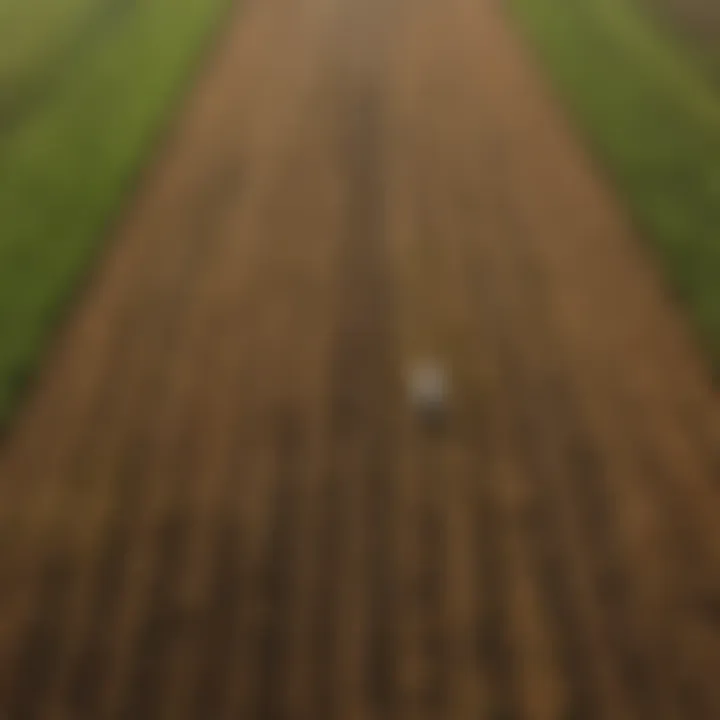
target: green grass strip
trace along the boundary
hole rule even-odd
[[[70,43],[77,28],[82,26],[84,19],[98,11],[109,0],[0,0],[0,91],[9,85],[20,84],[29,76],[43,69],[60,48]]]
[[[86,61],[75,68],[49,103],[6,137],[0,136],[0,425],[6,420],[27,378],[35,367],[50,333],[72,292],[102,246],[108,222],[119,209],[134,177],[166,122],[208,38],[229,5],[230,0],[145,0],[136,3]]]
[[[513,11],[531,38],[596,149],[616,181],[640,227],[656,245],[671,281],[688,305],[714,361],[720,365],[720,93],[709,79],[631,0],[580,0],[576,2],[558,2],[554,0],[510,0]]]

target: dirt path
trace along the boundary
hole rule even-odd
[[[244,6],[151,174],[0,455],[0,716],[13,720],[343,718],[711,719],[720,717],[720,414],[707,375],[643,251],[510,30],[496,1],[252,0]],[[452,373],[452,408],[444,431],[430,432],[416,421],[405,397],[404,374],[417,358],[438,357]]]

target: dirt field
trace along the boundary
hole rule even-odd
[[[571,132],[494,0],[399,1],[258,0],[244,3],[69,323],[0,455],[0,716],[13,720],[342,718],[712,719],[720,717],[720,411],[706,370],[637,238]],[[416,419],[406,397],[406,370],[423,357],[438,358],[452,375],[452,395],[446,424],[430,430]]]
[[[716,0],[643,0],[643,4],[647,7],[648,15],[656,21],[666,35],[677,38],[683,43],[685,54],[691,54],[694,61],[699,62],[713,80],[720,82],[720,3]]]
[[[720,36],[720,4],[715,0],[645,0],[648,4],[657,8],[672,22],[677,24],[680,30],[688,35],[692,39],[706,45],[709,52],[714,49],[717,56],[717,43]]]

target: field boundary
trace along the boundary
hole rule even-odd
[[[115,178],[110,184],[112,195],[103,201],[105,209],[99,222],[93,229],[82,229],[83,238],[70,238],[73,243],[82,245],[85,249],[78,253],[70,272],[71,279],[60,292],[54,291],[52,302],[35,320],[42,325],[31,353],[24,352],[22,359],[5,366],[0,362],[0,434],[6,428],[18,403],[25,394],[45,358],[64,331],[65,320],[77,302],[81,301],[88,285],[92,282],[93,268],[112,247],[117,228],[130,207],[137,192],[145,182],[145,176],[157,163],[174,132],[175,119],[201,76],[212,63],[215,55],[214,46],[222,43],[223,24],[240,6],[239,0],[220,0],[215,17],[210,22],[205,36],[182,63],[185,67],[176,69],[176,81],[166,88],[168,101],[163,109],[145,125],[138,149],[132,152],[122,171],[118,172],[118,168],[108,168]],[[53,103],[59,102],[66,86],[53,93]],[[68,77],[64,87],[73,81]],[[7,139],[0,136],[0,143]],[[99,182],[105,182],[105,178],[99,178]]]
[[[542,69],[549,90],[561,101],[573,131],[581,137],[592,165],[620,194],[627,217],[649,251],[645,254],[665,279],[668,290],[678,301],[694,326],[696,339],[705,349],[711,367],[720,372],[720,244],[713,240],[713,228],[720,227],[720,198],[715,169],[720,161],[720,90],[716,92],[710,77],[675,43],[646,15],[647,9],[618,0],[596,12],[594,0],[589,8],[552,8],[546,0],[511,0],[504,11],[524,40],[525,49]],[[628,6],[628,28],[616,17],[608,20],[614,8]],[[644,36],[633,46],[634,32]],[[639,26],[646,19],[647,27]]]

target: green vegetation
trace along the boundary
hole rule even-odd
[[[64,0],[57,2],[46,0],[0,0],[0,89],[12,87],[26,81],[31,74],[41,72],[46,69],[53,56],[71,43],[78,27],[82,25],[84,20],[103,7],[103,0]]]
[[[720,91],[659,28],[634,5],[632,0],[584,0],[580,2],[558,2],[554,0],[510,0],[522,26],[526,28],[602,158],[616,180],[640,226],[656,244],[672,281],[696,318],[702,336],[716,362],[720,364]]]
[[[102,244],[103,234],[113,214],[117,212],[133,178],[181,92],[202,46],[231,0],[0,0],[0,257],[0,423],[6,418],[18,391],[35,364],[60,311]],[[16,88],[31,82],[34,92],[7,92],[11,75]],[[70,40],[78,44],[74,50],[60,51]],[[96,42],[83,39],[90,32],[99,35]],[[21,116],[22,122],[7,124],[8,118]],[[11,36],[16,40],[13,47],[3,43]],[[33,100],[26,108],[18,105]]]

